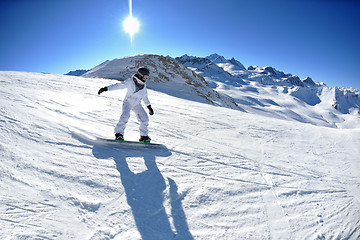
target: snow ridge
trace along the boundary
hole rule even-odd
[[[86,70],[78,69],[79,70],[71,71],[64,75],[75,76],[79,76],[83,75],[90,70]]]
[[[245,111],[261,113],[269,116],[294,119],[298,121],[319,125],[333,127],[350,127],[345,123],[347,118],[351,118],[350,122],[359,120],[360,104],[359,90],[342,88],[331,88],[322,83],[316,83],[309,77],[302,79],[295,75],[285,73],[269,66],[265,67],[251,66],[245,69],[241,63],[233,58],[228,60],[217,54],[213,54],[207,57],[203,58],[185,55],[174,59],[204,77],[211,87],[217,91],[228,95],[235,99],[235,102]],[[301,101],[304,105],[304,109],[294,108],[294,101]],[[277,97],[280,93],[287,100],[283,101]],[[349,114],[352,116],[344,116],[341,114]]]

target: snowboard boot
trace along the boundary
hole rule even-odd
[[[115,139],[118,140],[124,140],[124,139],[123,135],[119,133],[115,133]]]
[[[139,140],[139,142],[145,142],[149,143],[151,140],[152,139],[148,136],[141,136]]]

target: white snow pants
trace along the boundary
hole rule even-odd
[[[140,124],[139,130],[141,136],[148,136],[148,128],[149,118],[146,112],[141,105],[141,104],[136,105],[133,107],[126,101],[124,101],[123,104],[122,109],[122,113],[118,122],[114,130],[115,133],[119,133],[123,135],[124,135],[124,131],[127,123],[130,116],[130,112],[131,110],[135,113]]]

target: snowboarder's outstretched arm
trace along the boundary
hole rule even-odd
[[[98,91],[98,95],[99,95],[103,92],[105,91],[109,91],[119,89],[123,89],[127,87],[124,83],[125,82],[118,82],[120,83],[116,83],[99,89],[101,90]]]

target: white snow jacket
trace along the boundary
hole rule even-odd
[[[144,103],[147,106],[151,105],[149,100],[148,97],[146,85],[140,90],[136,91],[136,86],[134,82],[133,77],[130,78],[122,82],[117,83],[109,86],[107,86],[107,90],[109,91],[121,89],[127,89],[127,92],[123,102],[127,102],[133,107],[140,104],[142,99]]]

